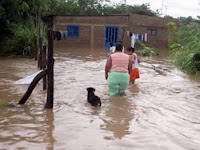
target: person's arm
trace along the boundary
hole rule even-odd
[[[134,59],[133,53],[131,56],[130,54],[130,59],[133,64],[135,57]]]
[[[136,56],[139,64],[141,62],[140,58],[136,52],[135,55],[136,55],[135,58]]]
[[[129,60],[128,69],[129,74],[130,74],[132,70],[132,66],[133,62],[130,56]]]
[[[105,77],[106,81],[108,77],[108,74],[111,68],[112,62],[111,55],[107,60],[105,68]]]

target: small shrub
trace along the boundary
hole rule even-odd
[[[200,75],[200,40],[199,42],[200,34],[200,26],[187,27],[183,26],[179,28],[178,37],[178,39],[179,43],[175,43],[170,46],[170,56],[175,59],[175,64],[183,71],[188,73],[189,74]]]
[[[146,46],[143,42],[138,39],[137,38],[137,42],[142,46],[143,50],[138,50],[137,52],[142,56],[150,56],[159,55],[160,51],[159,49],[155,48],[150,48]]]
[[[27,57],[27,56],[32,57],[33,55],[33,45],[34,29],[32,28],[29,29],[29,28],[25,26],[17,26],[14,31],[13,30],[14,34],[13,36],[8,38],[7,40],[7,44],[10,48],[9,52],[8,50],[7,53],[9,55],[19,55]]]

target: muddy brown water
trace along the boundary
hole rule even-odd
[[[61,48],[55,50],[55,66],[54,70],[55,78],[54,105],[54,109],[43,109],[46,101],[46,92],[42,90],[42,83],[40,82],[34,90],[25,105],[16,105],[25,92],[29,85],[16,85],[14,82],[38,71],[37,64],[33,59],[11,58],[0,58],[0,101],[5,100],[12,104],[17,106],[13,107],[0,108],[0,149],[3,150],[37,150],[114,150],[196,150],[200,149],[200,81],[179,71],[173,64],[167,56],[167,51],[163,49],[160,56],[152,57],[142,57],[140,65],[140,79],[136,80],[136,84],[129,87],[124,96],[118,96],[110,98],[107,91],[107,83],[104,77],[104,68],[108,52],[103,49]],[[86,87],[93,86],[96,90],[96,94],[102,99],[102,107],[95,108],[89,105],[86,100],[87,96]]]

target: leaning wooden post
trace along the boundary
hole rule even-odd
[[[42,69],[45,69],[46,67],[46,46],[43,46],[43,50],[42,61]],[[46,83],[47,85],[46,80],[46,75],[43,79],[43,90],[46,90]]]
[[[33,90],[39,81],[41,79],[45,76],[47,75],[47,70],[45,69],[41,71],[33,80],[30,84],[26,92],[19,102],[17,103],[20,104],[25,104],[25,103],[31,94]]]
[[[53,51],[54,34],[53,30],[48,30],[48,56],[47,71],[47,80],[48,84],[47,91],[47,99],[46,104],[44,108],[53,108],[53,104],[54,90],[54,77],[53,79],[54,73],[54,69],[53,71],[54,66]]]

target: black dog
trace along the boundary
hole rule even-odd
[[[95,90],[93,87],[88,87],[87,89],[88,93],[87,100],[92,106],[99,106],[97,105],[101,106],[101,101],[99,97],[94,94]]]

